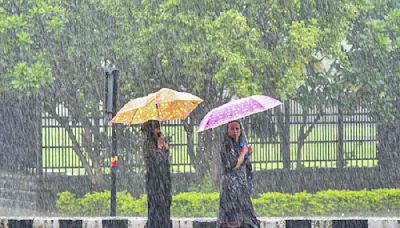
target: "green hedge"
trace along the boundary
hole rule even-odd
[[[363,190],[359,191],[333,190],[323,191],[313,194],[303,192],[294,194],[274,193],[264,193],[257,198],[253,198],[253,202],[257,215],[262,217],[275,216],[321,216],[344,215],[384,215],[395,214],[400,211],[400,189],[380,189],[376,190]],[[73,194],[68,192],[59,193],[59,198],[57,201],[57,206],[61,214],[69,216],[79,215],[80,216],[108,216],[110,209],[110,191],[104,192],[87,193],[82,199]],[[219,199],[219,193],[208,193],[186,192],[173,196],[172,209],[172,215],[175,217],[216,217],[218,213]],[[147,196],[145,195],[139,198],[134,198],[127,192],[119,192],[117,195],[117,214],[121,216],[147,216]]]
[[[86,194],[83,198],[79,198],[75,195],[73,193],[67,192],[58,193],[59,198],[56,203],[60,213],[64,215],[73,216],[109,216],[110,212],[110,191],[106,191],[104,192],[95,192]],[[122,192],[117,192],[117,214],[127,216],[143,216],[147,214],[147,196],[145,195],[139,198],[135,198],[127,192],[126,191]]]

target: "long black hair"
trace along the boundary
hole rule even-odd
[[[151,141],[156,144],[159,136],[157,134],[156,135],[154,130],[157,128],[160,128],[160,122],[156,120],[149,120],[143,124],[141,129],[147,139]]]

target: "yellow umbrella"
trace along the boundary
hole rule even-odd
[[[134,99],[125,104],[112,120],[111,123],[136,124],[144,123],[150,120],[166,121],[167,120],[184,120],[203,100],[198,97],[186,92],[178,92],[174,90],[166,88],[160,90],[147,96]]]

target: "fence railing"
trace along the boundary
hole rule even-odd
[[[329,168],[358,167],[372,167],[378,164],[376,147],[377,141],[375,123],[364,110],[359,109],[350,113],[342,111],[336,107],[322,110],[312,109],[303,111],[301,106],[292,101],[285,103],[287,113],[278,112],[279,108],[266,112],[260,113],[244,119],[243,123],[249,143],[253,145],[254,151],[252,158],[253,165],[255,170],[270,169],[280,169],[286,167],[293,169],[304,167]],[[41,157],[44,174],[54,173],[58,174],[63,173],[69,175],[86,175],[82,160],[75,151],[80,148],[85,158],[85,153],[89,158],[88,149],[92,153],[96,153],[100,156],[104,173],[109,171],[110,163],[106,148],[102,148],[98,151],[94,151],[96,142],[92,135],[86,133],[82,125],[73,121],[66,109],[59,109],[59,116],[65,120],[63,125],[52,117],[46,114],[42,114],[42,152]],[[162,123],[163,130],[167,136],[170,145],[171,163],[172,172],[195,172],[188,154],[187,135],[182,124],[179,120]],[[119,138],[119,150],[121,166],[134,172],[143,171],[143,162],[141,149],[141,133],[138,126],[122,128]],[[103,122],[103,117],[90,118],[92,125],[96,127],[101,134],[105,134],[105,126]],[[198,145],[198,136],[196,132],[194,136],[195,152]],[[87,159],[89,166],[94,165],[91,160]],[[278,118],[282,115],[287,118]],[[110,128],[108,134],[112,134]],[[68,130],[64,124],[67,123]]]

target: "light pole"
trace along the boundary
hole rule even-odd
[[[105,109],[104,107],[105,113],[105,129],[108,136],[108,124],[112,119],[116,115],[118,106],[118,98],[119,82],[118,84],[119,76],[119,71],[113,67],[104,68],[106,78],[105,83]],[[109,153],[111,156],[111,205],[110,216],[116,216],[116,174],[118,165],[117,146],[117,125],[113,123],[112,126],[112,144],[111,149],[109,146]]]

